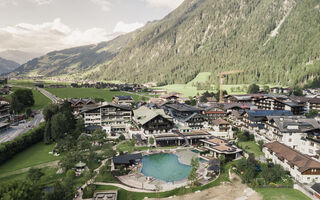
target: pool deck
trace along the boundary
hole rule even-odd
[[[152,177],[147,177],[141,173],[141,165],[135,167],[137,168],[127,175],[117,177],[121,182],[130,187],[139,189],[146,190],[146,192],[151,191],[155,191],[156,189],[160,189],[160,191],[167,191],[186,186],[189,184],[188,178],[178,181],[171,182],[167,182],[160,180],[158,180]],[[145,152],[144,155],[147,155],[157,153],[172,153],[177,155],[180,163],[190,166],[192,158],[196,157],[197,159],[198,154],[193,152],[188,149],[178,149],[176,150],[169,150],[153,152],[155,151]],[[201,162],[197,171],[198,177],[201,182],[205,184],[209,182],[208,179],[210,179],[206,176],[207,172],[207,164]]]

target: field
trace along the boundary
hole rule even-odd
[[[31,108],[31,110],[39,110],[44,108],[47,104],[51,103],[51,100],[49,99],[40,92],[38,90],[32,89],[33,96],[35,101],[33,106],[29,108]],[[4,97],[8,98],[10,101],[11,99],[11,94]],[[13,87],[12,91],[13,90],[14,91],[20,88],[16,87]],[[23,114],[26,111],[22,111]]]
[[[51,100],[49,99],[40,92],[38,90],[34,90],[34,89],[32,90],[35,102],[33,106],[30,108],[33,110],[39,110],[44,108],[47,104],[51,103]]]
[[[47,154],[53,149],[54,145],[55,144],[49,145],[45,145],[42,143],[38,143],[20,153],[19,153],[13,157],[13,158],[1,165],[0,166],[0,177],[9,172],[11,172],[25,168],[30,167],[31,167],[45,163],[46,163],[60,159],[60,155],[59,157],[57,157]]]
[[[260,149],[258,145],[253,141],[248,141],[244,142],[239,142],[239,146],[241,146],[243,150],[244,148],[247,152],[255,154],[255,156],[261,156],[265,154],[260,150]]]
[[[301,192],[297,190],[290,188],[261,188],[257,189],[254,189],[263,196],[263,200],[309,200],[309,198]]]
[[[117,91],[110,91],[106,89],[86,88],[46,88],[46,90],[57,96],[61,98],[94,98],[101,98],[107,101],[111,102],[114,95],[115,96],[122,96],[120,95],[126,96],[131,95],[135,101],[141,100],[139,99],[143,98],[137,95],[132,95],[125,92]]]

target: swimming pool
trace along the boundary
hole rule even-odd
[[[164,153],[162,154],[154,154],[146,156],[143,157],[142,162],[143,166],[142,168],[142,172],[145,176],[149,176],[154,178],[168,182],[178,181],[188,177],[191,171],[191,166],[180,163],[178,159],[178,156],[174,154],[170,154]]]

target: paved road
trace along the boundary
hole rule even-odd
[[[28,122],[20,124],[17,126],[11,126],[11,128],[4,132],[0,134],[0,143],[6,142],[12,140],[22,134],[28,131],[34,127],[36,127],[44,120],[43,117],[42,112],[39,113],[41,114],[37,114],[34,118],[34,119]]]
[[[46,90],[42,88],[37,88],[38,92],[39,91],[48,98],[54,103],[58,103],[60,99],[60,98],[54,95]]]

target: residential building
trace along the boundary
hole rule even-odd
[[[303,154],[296,150],[289,147],[288,146],[277,141],[275,141],[270,143],[264,144],[263,151],[267,159],[271,159],[274,164],[278,164],[282,166],[285,170],[289,171],[291,175],[295,180],[299,182],[308,184],[314,182],[319,182],[320,178],[320,162],[319,162],[304,154]]]
[[[10,117],[10,101],[7,99],[3,97],[0,97],[0,122],[4,122],[9,121]]]
[[[129,106],[133,104],[134,103],[134,99],[130,96],[114,96],[112,101],[114,102],[112,103],[118,104],[127,105]]]
[[[201,130],[204,127],[208,126],[208,122],[203,114],[204,109],[194,107],[186,104],[176,103],[168,103],[163,105],[163,107],[167,114],[168,114],[172,117],[173,117],[175,123],[180,125],[183,126],[187,126],[193,129]]]
[[[136,153],[138,154],[128,154],[124,155],[116,156],[113,157],[112,161],[115,167],[120,166],[125,166],[127,168],[133,165],[135,165],[141,163],[142,159],[142,154],[140,153]]]
[[[320,140],[318,140],[318,135],[320,135],[320,124],[314,119],[309,119],[304,116],[267,116],[268,119],[265,125],[266,132],[261,132],[257,137],[267,142],[274,141],[278,141],[290,147],[299,151],[304,154],[311,156],[317,159],[319,159],[320,154],[319,150],[320,144]]]
[[[73,112],[77,114],[78,113],[79,113],[81,109],[85,106],[95,105],[96,103],[93,99],[87,98],[71,98],[66,101],[68,101],[70,105],[73,110]]]
[[[163,109],[150,109],[145,106],[141,106],[141,107],[133,111],[134,115],[133,120],[134,125],[144,134],[147,136],[150,135],[155,134],[170,133],[174,125],[172,118],[172,117],[166,115]]]
[[[211,122],[216,119],[225,118],[227,114],[227,113],[224,109],[220,107],[216,104],[212,106],[210,106],[207,108],[206,108],[204,113],[209,123],[209,125],[213,123]]]
[[[314,196],[318,199],[320,199],[320,183],[314,183],[311,187],[311,188],[313,191],[313,196]]]
[[[210,159],[214,158],[218,158],[222,155],[226,157],[225,158],[229,160],[233,160],[238,158],[242,156],[242,150],[233,145],[232,146],[232,142],[227,140],[216,137],[214,137],[208,140],[200,140],[201,143],[202,141],[202,147],[208,151],[210,152],[205,156],[208,160],[209,157]]]
[[[85,122],[85,126],[89,126],[96,125],[101,126],[106,133],[110,133],[112,135],[116,135],[117,133],[121,133],[128,130],[129,129],[131,125],[132,115],[132,108],[128,106],[124,105],[120,105],[111,103],[104,103],[104,104],[93,107],[89,107],[88,109],[82,111],[81,114],[83,117]]]
[[[211,135],[213,135],[220,138],[227,139],[233,139],[233,134],[232,125],[227,121],[223,119],[217,119],[212,121],[212,131],[209,131]]]

